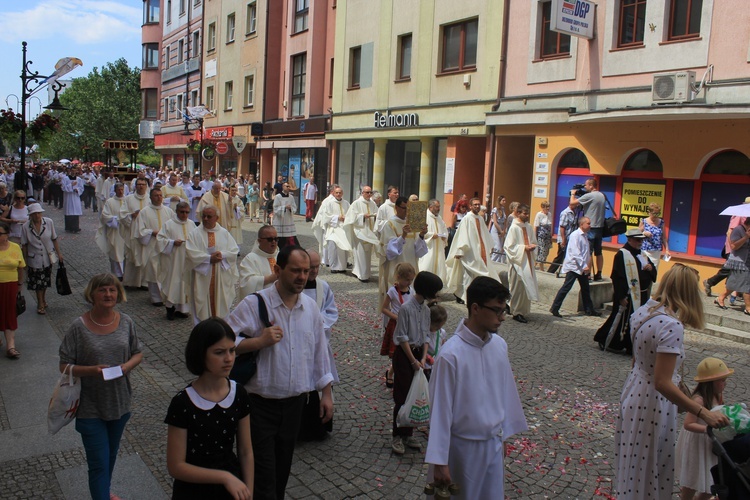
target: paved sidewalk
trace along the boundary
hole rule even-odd
[[[507,460],[506,494],[508,498],[597,498],[609,495],[613,470],[614,428],[621,388],[630,367],[629,358],[601,352],[591,338],[604,319],[574,315],[572,302],[564,319],[553,318],[547,311],[553,296],[545,292],[542,303],[534,304],[528,326],[509,320],[502,325],[500,333],[508,341],[511,360],[530,430],[512,439]],[[303,443],[297,447],[287,498],[386,498],[390,499],[421,498],[425,479],[424,453],[409,451],[401,458],[390,454],[391,393],[384,385],[385,359],[378,355],[382,334],[377,307],[377,282],[362,284],[352,276],[322,272],[321,276],[332,285],[340,312],[340,322],[334,327],[332,343],[342,381],[335,389],[334,434],[323,442]],[[72,424],[51,438],[46,432],[46,406],[57,377],[57,349],[68,324],[88,308],[81,293],[90,276],[109,267],[93,242],[98,217],[88,211],[81,219],[82,234],[72,235],[62,232],[62,213],[45,205],[46,215],[56,220],[74,294],[62,298],[50,289],[48,315],[37,316],[34,299],[27,293],[28,310],[20,319],[17,345],[23,356],[15,362],[0,356],[0,487],[0,498],[78,499],[87,497],[86,463],[79,437]],[[170,497],[171,481],[166,470],[166,426],[162,423],[170,399],[192,379],[184,366],[183,349],[192,325],[188,320],[168,322],[163,309],[149,306],[147,292],[133,291],[119,309],[133,318],[145,347],[143,364],[131,375],[134,388],[133,415],[125,431],[112,490],[126,500]],[[729,402],[750,400],[750,346],[691,332],[686,335],[687,375],[691,379],[701,358],[715,354],[736,370],[725,391]],[[446,300],[449,318],[446,330],[452,332],[466,308]],[[315,245],[309,225],[298,219],[299,238],[306,247]],[[247,222],[242,254],[249,252],[259,224]],[[563,284],[550,275],[550,290]],[[425,441],[424,432],[416,433]]]

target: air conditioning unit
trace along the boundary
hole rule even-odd
[[[659,74],[653,75],[652,92],[652,101],[657,104],[672,103],[679,103],[692,102],[695,98],[695,72],[691,71],[678,72]]]

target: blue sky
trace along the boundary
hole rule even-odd
[[[124,57],[131,67],[141,67],[141,46],[142,0],[0,0],[0,52],[2,56],[0,75],[0,108],[6,108],[6,98],[10,107],[17,111],[17,98],[9,94],[20,97],[21,89],[22,41],[28,42],[27,59],[33,61],[30,69],[44,75],[51,74],[55,64],[62,57],[77,57],[83,61],[83,65],[62,78],[73,78],[87,76],[95,68]],[[30,106],[33,117],[39,110],[39,102],[32,98]],[[47,105],[47,95],[45,90],[38,92],[43,107]]]

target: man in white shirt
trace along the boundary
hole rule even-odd
[[[590,316],[601,316],[594,308],[590,294],[589,280],[590,270],[589,266],[590,258],[590,251],[587,233],[591,230],[591,219],[585,216],[579,219],[579,228],[570,235],[561,272],[566,273],[565,281],[553,301],[550,312],[553,316],[562,317],[559,310],[567,294],[572,288],[575,281],[579,282],[585,313]]]
[[[165,222],[161,230],[157,235],[157,250],[159,254],[159,270],[158,279],[161,286],[162,298],[165,304],[167,320],[173,320],[177,317],[188,318],[190,310],[188,300],[189,291],[188,286],[189,281],[185,276],[186,243],[190,233],[196,229],[195,224],[189,219],[190,207],[185,201],[178,203],[176,207],[176,216]]]
[[[163,306],[159,282],[159,253],[157,249],[157,236],[166,222],[176,215],[169,207],[163,205],[163,196],[161,188],[157,185],[149,192],[150,204],[141,210],[135,222],[139,246],[136,251],[141,253],[137,260],[142,267],[150,295],[151,305],[158,307]]]
[[[120,222],[121,212],[125,202],[124,194],[124,186],[119,183],[115,185],[115,196],[106,200],[103,204],[100,219],[100,225],[97,232],[96,241],[97,245],[104,254],[108,256],[110,263],[110,271],[115,275],[122,280],[124,272],[125,250],[125,238],[130,236],[129,232],[125,234],[125,226]]]
[[[368,282],[370,277],[373,251],[379,252],[380,243],[378,235],[374,231],[377,207],[371,198],[373,192],[371,186],[364,186],[360,197],[352,203],[346,214],[344,226],[349,228],[352,239],[352,247],[353,265],[352,274],[362,282]]]
[[[430,377],[429,390],[431,410],[430,429],[425,461],[428,465],[428,480],[442,487],[454,483],[460,486],[459,498],[472,499],[504,498],[504,461],[506,446],[513,436],[528,429],[509,359],[507,342],[496,333],[504,319],[506,303],[510,296],[508,289],[490,277],[477,277],[467,289],[468,319],[461,320],[455,333],[441,348]]]
[[[333,378],[331,371],[323,319],[315,301],[303,293],[310,270],[310,256],[298,246],[287,246],[279,253],[276,268],[279,278],[273,286],[257,293],[265,304],[270,325],[261,324],[258,309],[259,297],[252,295],[245,297],[227,317],[227,322],[238,335],[236,343],[238,354],[254,351],[258,352],[256,373],[245,386],[251,398],[251,432],[255,462],[254,499],[280,499],[284,498],[303,409],[307,395],[312,390],[322,391],[320,413],[323,424],[333,417],[333,405],[331,389]]]
[[[303,188],[303,195],[306,205],[306,222],[310,222],[313,220],[314,216],[315,203],[317,199],[318,190],[317,186],[311,178],[310,180]]]
[[[243,298],[262,289],[270,287],[278,277],[275,271],[276,259],[278,252],[278,237],[276,229],[272,226],[264,225],[258,231],[257,239],[251,252],[244,257],[240,266],[240,279],[239,283],[241,296]]]
[[[395,186],[390,185],[387,189],[387,199],[378,209],[375,225],[375,232],[380,233],[383,227],[389,219],[395,215],[395,204],[396,200],[399,196],[399,189]]]

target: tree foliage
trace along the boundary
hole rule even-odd
[[[42,156],[54,159],[75,157],[91,161],[106,160],[106,152],[102,146],[104,140],[139,140],[138,126],[141,114],[140,68],[130,68],[123,57],[112,63],[108,63],[100,69],[95,67],[88,76],[74,79],[60,96],[60,101],[69,110],[56,113],[60,120],[60,130],[40,146]],[[149,148],[149,141],[141,141],[140,147]]]

